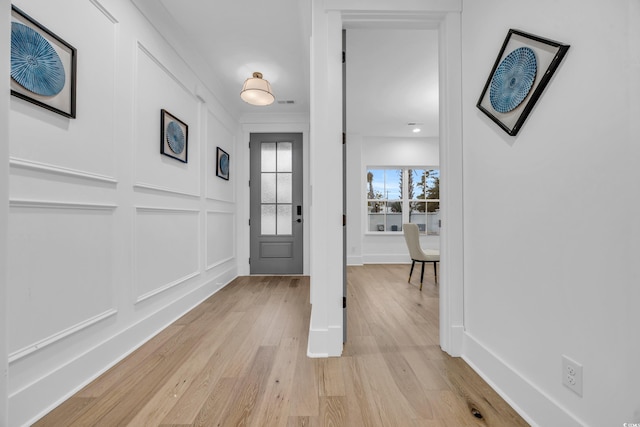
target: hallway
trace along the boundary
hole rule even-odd
[[[412,284],[406,284],[409,265],[367,265],[348,268],[349,339],[342,358],[310,359],[306,357],[309,315],[309,278],[301,276],[284,276],[241,277],[179,319],[147,343],[35,424],[39,426],[170,426],[420,426],[443,427],[486,426],[528,426],[523,420],[461,360],[448,357],[438,347],[438,290],[433,284],[433,273],[426,272],[424,290],[419,293],[415,277]]]

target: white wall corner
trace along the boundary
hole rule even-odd
[[[463,185],[462,142],[462,86],[461,74],[462,70],[461,19],[460,13],[453,12],[447,14],[439,29],[440,41],[440,117],[440,131],[441,212],[443,227],[441,233],[441,281],[440,304],[440,333],[441,347],[452,356],[459,356],[462,352],[462,334],[464,323],[464,284]]]

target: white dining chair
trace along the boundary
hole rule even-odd
[[[420,283],[420,290],[422,290],[424,273],[425,263],[432,262],[434,267],[434,272],[435,282],[437,285],[437,269],[436,265],[440,260],[440,255],[439,250],[431,249],[423,249],[420,244],[419,237],[419,229],[417,224],[413,223],[405,223],[403,226],[403,232],[412,262],[409,278],[408,282],[410,282],[413,270],[416,262],[421,262],[422,264]]]

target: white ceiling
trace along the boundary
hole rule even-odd
[[[412,29],[365,28],[367,29],[348,29],[346,34],[347,42],[347,123],[348,131],[370,136],[405,137],[437,137],[439,104],[438,87],[438,30]],[[422,132],[416,134],[412,132],[413,127],[407,123],[417,123]]]
[[[237,117],[258,114],[309,113],[310,52],[309,43],[311,32],[311,0],[190,0],[132,0],[153,25],[171,42],[179,46],[188,46],[199,55],[198,63],[193,65],[196,69],[210,73],[211,78],[204,82],[231,114]],[[437,30],[359,28],[347,30],[348,51],[348,131],[365,135],[421,137],[438,135]],[[275,103],[266,107],[251,106],[240,99],[239,95],[243,82],[255,71],[259,71],[271,83],[276,99]],[[424,123],[423,132],[416,134],[410,133],[409,122]]]

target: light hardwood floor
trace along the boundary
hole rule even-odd
[[[198,306],[39,421],[36,426],[353,426],[461,427],[470,426],[528,426],[463,360],[447,356],[438,346],[438,289],[433,283],[433,272],[426,271],[423,292],[418,291],[418,276],[408,285],[409,265],[368,265],[348,268],[348,339],[342,358],[308,359],[306,355],[310,311],[309,298],[309,281],[307,277],[241,277]]]

